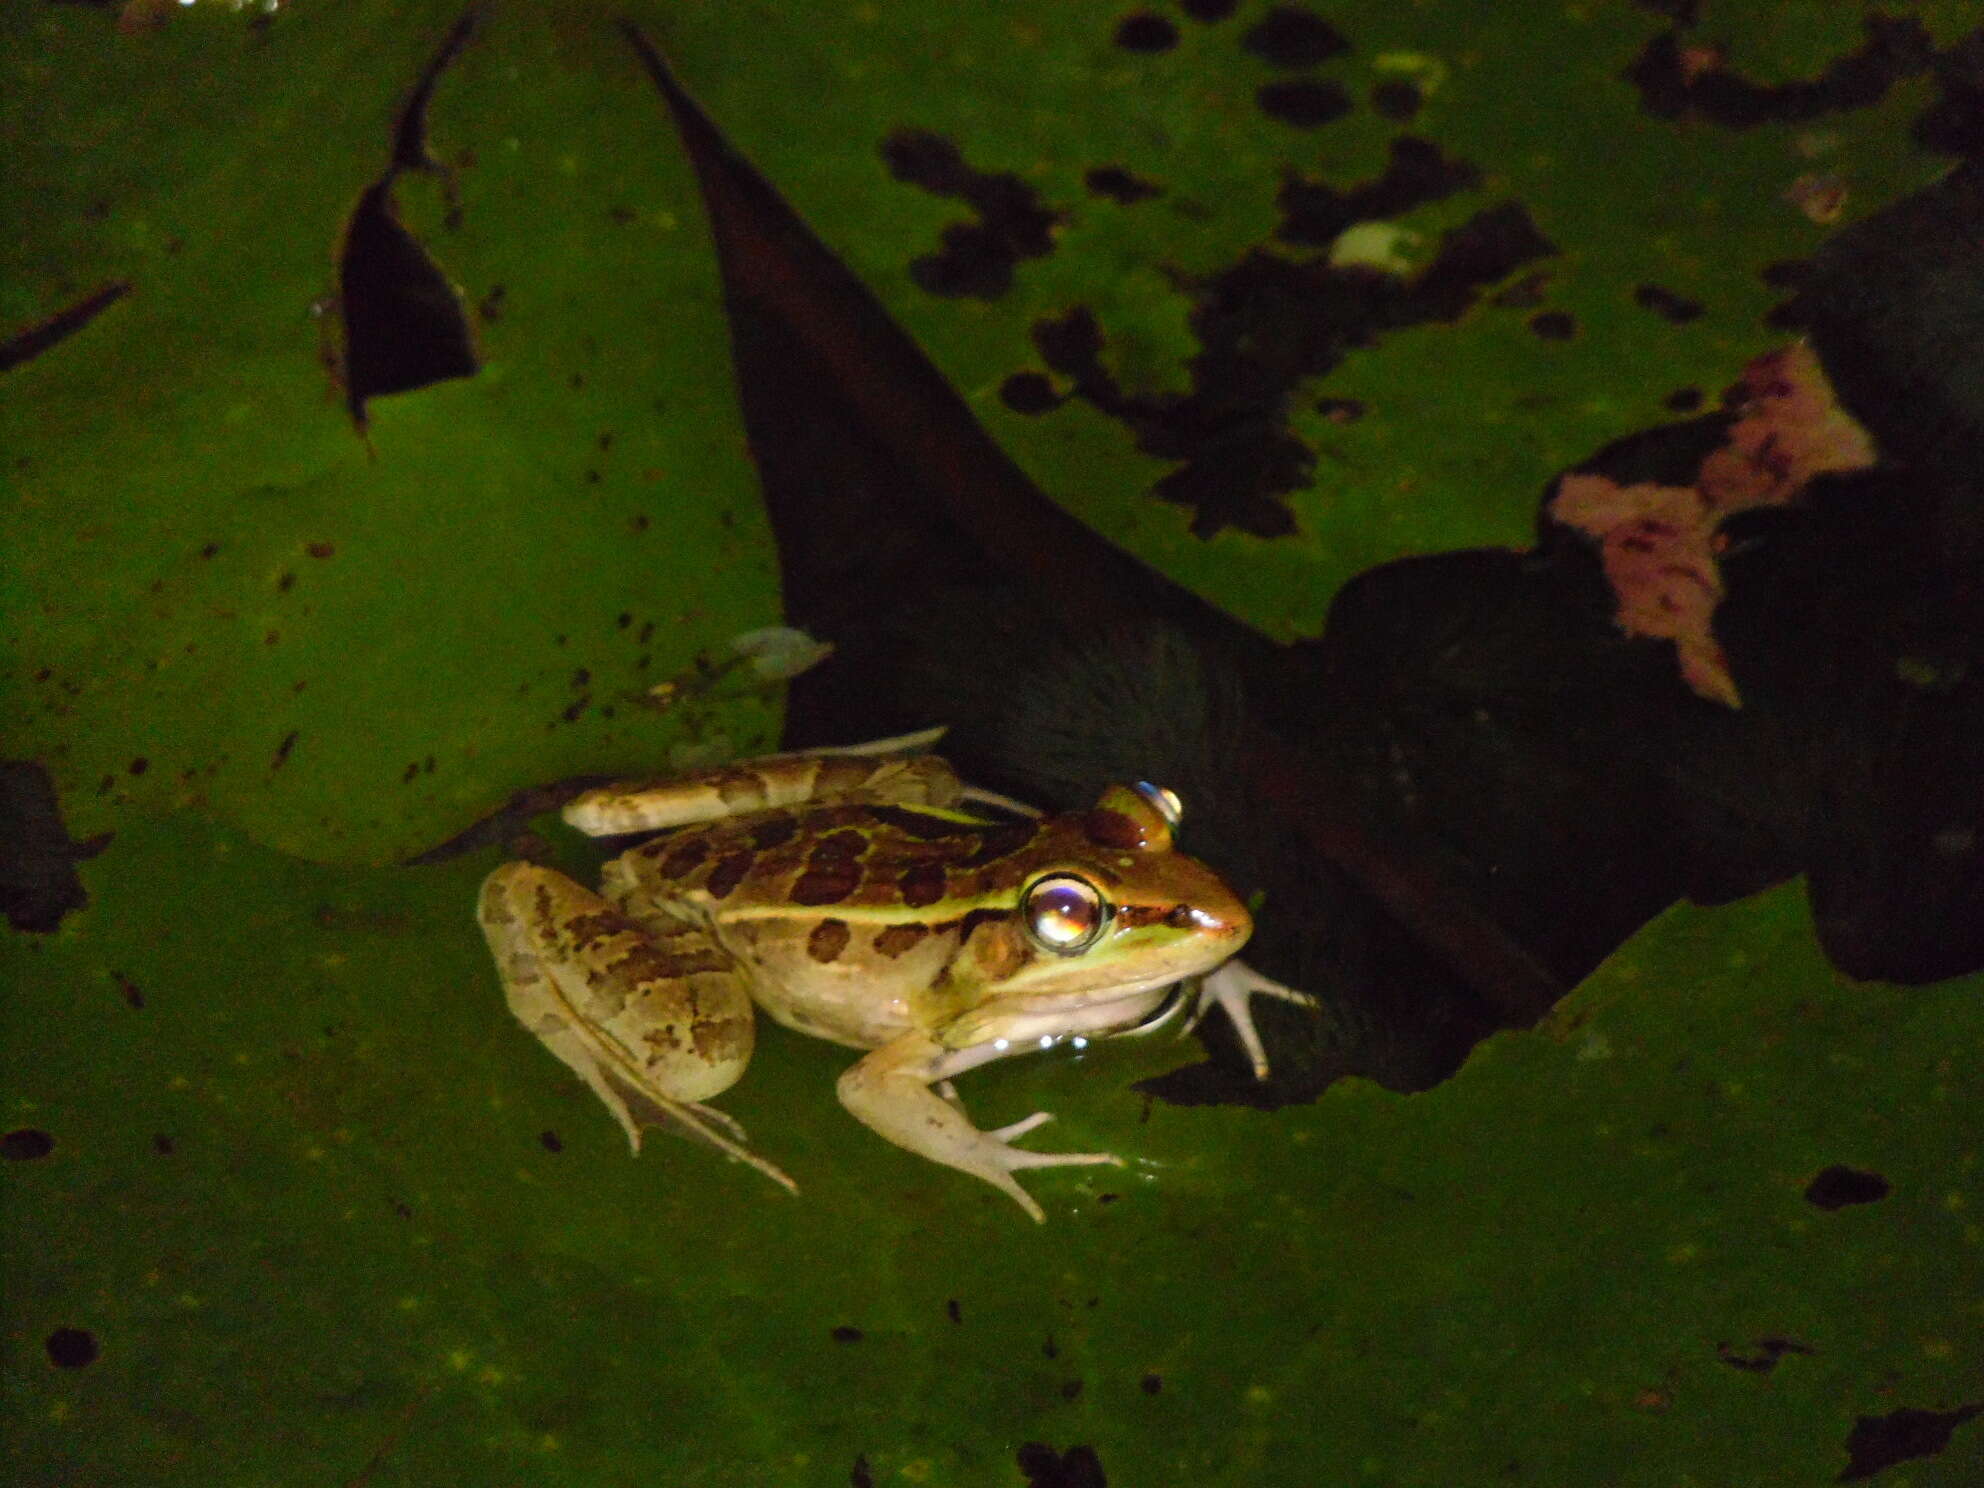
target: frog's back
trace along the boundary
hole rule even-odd
[[[631,850],[613,867],[619,883],[650,899],[681,901],[715,922],[762,918],[817,919],[822,911],[837,911],[855,919],[900,923],[904,914],[979,901],[1007,885],[1015,859],[1035,837],[1032,823],[986,821],[957,813],[883,805],[837,804],[801,809],[771,809],[677,830]]]

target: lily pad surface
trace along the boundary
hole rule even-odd
[[[1111,1482],[1270,1483],[1308,1462],[1339,1483],[1817,1483],[1847,1470],[1856,1423],[1908,1410],[1957,1419],[1976,1404],[1984,1262],[1978,1134],[1984,979],[1913,989],[1846,982],[1822,962],[1796,885],[1723,910],[1677,909],[1627,945],[1538,1032],[1497,1036],[1438,1092],[1403,1098],[1357,1082],[1281,1113],[1159,1105],[1130,1086],[1181,1057],[1164,1035],[990,1068],[964,1083],[981,1123],[1056,1110],[1038,1144],[1116,1150],[1127,1166],[1029,1176],[1051,1219],[1038,1228],[991,1190],[883,1144],[838,1110],[831,1086],[848,1053],[770,1030],[745,1081],[721,1101],[802,1184],[798,1198],[698,1147],[657,1137],[638,1161],[595,1099],[506,1015],[465,910],[484,862],[421,870],[319,868],[185,818],[128,831],[82,870],[94,903],[56,936],[5,943],[8,1357],[9,1481],[774,1482],[1022,1481],[1021,1446],[1091,1451]],[[1884,1473],[1881,1482],[1966,1485],[1984,1465],[1984,1432],[1954,1423],[1943,1450]]]
[[[724,130],[923,346],[994,435],[1046,492],[1114,541],[1278,638],[1316,632],[1335,588],[1355,572],[1411,552],[1528,542],[1544,482],[1601,444],[1714,396],[1782,336],[1764,318],[1785,293],[1779,275],[1846,222],[1943,173],[1948,156],[1923,147],[1921,124],[1976,17],[1962,4],[1816,10],[1809,5],[1101,4],[1017,3],[960,10],[896,0],[749,9],[752,43],[740,53],[738,5],[645,3],[634,10]]]
[[[718,282],[692,178],[670,134],[623,123],[648,111],[650,91],[610,26],[567,26],[526,6],[500,11],[455,36],[458,7],[376,4],[280,15],[261,27],[226,6],[202,6],[135,33],[86,8],[35,5],[9,10],[4,92],[8,139],[37,142],[7,174],[4,216],[31,229],[12,239],[0,281],[14,326],[122,286],[96,317],[7,373],[0,423],[9,492],[0,527],[14,569],[0,606],[14,658],[6,680],[9,750],[55,772],[72,830],[83,836],[123,820],[123,807],[199,806],[286,850],[377,862],[433,845],[515,788],[587,770],[653,768],[699,724],[692,709],[664,721],[638,699],[731,637],[778,619],[775,572],[737,415]],[[366,401],[361,431],[339,376],[353,214],[380,181],[476,349],[474,374]],[[431,166],[390,172],[418,97]],[[732,747],[768,736],[774,720],[747,704],[725,721]],[[388,307],[388,335],[409,336],[404,306]]]

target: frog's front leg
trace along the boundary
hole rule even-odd
[[[1183,1032],[1189,1033],[1211,1007],[1218,1006],[1232,1025],[1257,1080],[1266,1081],[1270,1075],[1268,1056],[1251,1014],[1250,998],[1263,994],[1298,1006],[1317,1007],[1316,997],[1264,976],[1236,956],[1199,979],[1196,994],[1196,1007]]]
[[[608,901],[556,872],[522,862],[497,868],[484,883],[477,912],[513,1012],[534,1035],[586,1082],[618,1120],[638,1154],[643,1126],[666,1126],[746,1162],[791,1191],[797,1187],[783,1171],[750,1150],[735,1119],[701,1102],[734,1084],[748,1063],[755,1033],[750,999],[728,957],[695,924],[639,923]]]
[[[1002,1040],[952,1050],[928,1033],[913,1030],[881,1046],[843,1073],[836,1090],[847,1111],[884,1138],[914,1153],[984,1180],[1008,1195],[1038,1223],[1046,1220],[1043,1210],[1012,1176],[1017,1170],[1051,1166],[1121,1164],[1121,1159],[1109,1153],[1040,1153],[1011,1146],[1011,1142],[1052,1118],[1044,1111],[1004,1127],[985,1132],[974,1127],[957,1103],[943,1099],[932,1087],[1009,1053]]]

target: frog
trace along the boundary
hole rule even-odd
[[[708,1102],[740,1079],[753,1053],[757,1011],[797,1033],[863,1051],[835,1087],[845,1111],[892,1144],[997,1187],[1038,1223],[1046,1214],[1015,1176],[1034,1168],[1122,1164],[1114,1153],[1037,1151],[1017,1141],[1053,1118],[1045,1111],[988,1131],[972,1124],[952,1081],[1009,1055],[1149,1028],[1188,984],[1232,1017],[1260,1076],[1267,1066],[1246,1008],[1256,993],[1308,1000],[1234,961],[1253,930],[1248,907],[1213,869],[1173,847],[1183,807],[1174,794],[1146,782],[1108,787],[1091,809],[1051,815],[968,786],[943,757],[893,740],[872,745],[768,756],[671,778],[617,782],[580,793],[561,812],[567,824],[592,837],[652,834],[604,865],[597,892],[550,868],[522,860],[501,864],[483,882],[477,911],[511,1011],[610,1110],[638,1155],[644,1127],[669,1129],[710,1146],[796,1194],[795,1180],[752,1146],[740,1122]]]

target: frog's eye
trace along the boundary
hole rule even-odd
[[[1073,955],[1086,949],[1101,935],[1108,918],[1107,906],[1099,890],[1084,880],[1070,876],[1053,876],[1041,879],[1026,890],[1021,903],[1021,921],[1028,938],[1043,949],[1062,955]]]

